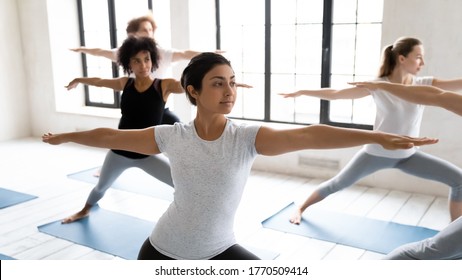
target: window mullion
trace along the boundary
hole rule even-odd
[[[321,88],[330,87],[332,50],[331,52],[332,42],[332,33],[333,11],[333,0],[324,0],[323,23],[322,55],[321,76]],[[329,101],[321,100],[320,103],[320,123],[329,123],[330,121],[329,115],[330,105]]]
[[[265,99],[264,117],[264,121],[271,121],[271,0],[266,0],[265,3],[265,67],[264,82],[265,96],[264,101]]]
[[[116,13],[115,0],[108,0],[108,8],[109,20],[110,38],[111,48],[116,48],[118,43],[117,42],[117,28]],[[113,78],[119,77],[119,69],[117,63],[113,63],[112,66],[112,70]],[[120,107],[120,92],[118,91],[114,91],[114,102],[116,106],[116,107]]]

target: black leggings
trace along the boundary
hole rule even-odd
[[[170,108],[165,108],[164,111],[162,120],[162,124],[174,124],[176,122],[180,122],[180,120],[173,112],[168,109]]]
[[[222,253],[210,259],[212,260],[261,260],[258,257],[238,244],[234,244],[234,245],[230,247]],[[174,260],[174,259],[166,256],[157,251],[151,244],[148,237],[148,239],[146,239],[141,248],[138,256],[138,260]]]

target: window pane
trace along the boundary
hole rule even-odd
[[[356,0],[352,1],[349,0],[345,1],[336,0],[334,4],[334,22],[355,23],[355,25],[334,25],[333,30],[332,74],[331,81],[331,87],[336,88],[343,88],[349,86],[345,83],[352,81],[371,80],[377,72],[380,59],[381,25],[383,10],[383,0],[358,0],[358,7],[356,12]],[[350,123],[368,124],[372,125],[374,121],[376,108],[371,96],[354,100],[338,100],[330,102],[330,113],[329,117],[332,121]]]
[[[355,25],[334,25],[332,32],[332,54],[331,69],[333,75],[338,74],[347,74],[352,75],[354,72],[355,51],[356,35]]]
[[[103,1],[99,0],[100,1],[88,0],[82,0],[83,17],[84,23],[84,27],[85,31],[90,30],[103,30],[109,33],[109,29],[108,10],[107,1]]]
[[[306,123],[310,124],[319,123],[320,109],[320,102],[319,98],[303,96],[294,99],[295,105],[295,122],[300,123]],[[319,88],[320,86],[321,75],[319,74],[317,75],[296,75],[296,80],[295,89],[302,89]]]
[[[237,25],[251,25],[256,24],[260,25],[264,24],[265,20],[265,1],[231,0],[220,0],[220,20],[222,26]]]
[[[251,74],[249,73],[240,75],[236,72],[236,79],[246,84],[254,86],[252,89],[246,89],[238,88],[238,94],[235,106],[230,116],[234,117],[251,119],[262,120],[264,117],[264,74]]]
[[[335,122],[352,123],[372,125],[374,123],[376,107],[371,95],[360,99],[348,100],[338,100],[330,101],[330,120]],[[357,77],[346,75],[333,75],[331,81],[331,88],[343,88],[350,87],[347,82],[358,81],[371,80],[372,76],[357,76]]]
[[[264,120],[264,107],[265,103],[264,98],[265,42],[265,30],[264,23],[265,1],[248,1],[239,0],[235,1],[220,1],[220,21],[221,49],[226,51],[224,54],[231,62],[236,75],[236,82],[243,83],[253,86],[253,89],[246,89],[238,88],[238,96],[233,110],[230,114],[230,117],[255,119]]]
[[[91,48],[111,49],[108,9],[107,1],[98,1],[82,0],[83,20],[85,41],[85,45]],[[112,62],[106,58],[90,55],[86,55],[87,68],[86,71],[88,77],[93,77],[112,78]],[[114,91],[110,89],[88,86],[89,101],[93,103],[114,104]]]
[[[111,89],[100,87],[88,86],[89,94],[89,98],[90,102],[94,103],[113,104],[115,103],[114,96],[114,91]],[[89,66],[87,69],[87,77],[93,77],[112,78],[112,68],[108,67],[100,67],[96,64],[92,64],[92,67]],[[107,60],[109,59],[105,59],[105,63],[111,62]],[[89,58],[92,56],[86,56]]]
[[[314,88],[319,87],[320,81],[320,75],[307,75],[289,74],[283,75],[273,74],[271,86],[272,87],[271,102],[271,120],[276,121],[302,123],[319,123],[320,103],[319,98],[308,97],[304,96],[296,98],[284,98],[278,94],[296,91],[298,89]]]
[[[284,98],[276,94],[286,92],[290,88],[294,88],[295,82],[295,74],[274,74],[274,72],[271,76],[271,91],[272,89],[271,98],[271,120],[275,121],[290,122],[294,122],[295,118],[294,98]]]
[[[334,0],[333,3],[333,22],[334,24],[339,23],[356,23],[357,19],[356,20],[357,4],[356,6],[357,0]]]
[[[297,12],[297,23],[315,23],[322,24],[323,20],[323,4],[324,0],[298,0],[296,8]],[[285,1],[280,1],[283,2]]]
[[[126,31],[127,24],[131,19],[149,14],[148,5],[148,0],[132,0],[128,1],[124,0],[115,0],[116,24],[116,30],[117,34],[118,46],[120,46],[127,36]]]
[[[271,37],[271,73],[295,73],[295,61],[296,57],[295,52],[295,25],[283,26],[275,26],[273,25],[271,29],[272,36]]]
[[[244,72],[259,73],[264,73],[264,69],[265,65],[264,63],[265,59],[264,46],[265,42],[264,33],[264,25],[258,26],[244,26],[242,30],[243,31],[242,54],[242,66],[241,70]]]
[[[296,22],[296,16],[297,12],[296,5],[297,0],[271,0],[271,21],[272,25],[294,25]]]
[[[383,0],[358,0],[358,10],[357,21],[360,23],[378,23],[382,22],[383,16]]]
[[[319,24],[311,25],[298,25],[296,31],[296,39],[295,62],[295,70],[297,74],[315,74],[320,75],[321,71],[322,63],[322,26],[323,25]]]
[[[267,87],[254,95],[242,93],[233,114],[242,116],[246,114],[247,102],[263,102],[270,106],[270,121],[302,123],[320,123],[320,99],[303,96],[298,98],[284,98],[277,94],[302,89],[312,89],[319,88],[321,84],[321,71],[324,63],[330,64],[331,73],[327,73],[330,77],[332,89],[350,87],[346,82],[372,79],[376,73],[380,58],[381,26],[383,7],[383,0],[333,0],[333,21],[331,26],[331,60],[322,61],[323,25],[324,0],[274,0],[244,2],[240,1],[221,1],[221,40],[225,50],[231,50],[230,56],[235,69],[246,69],[239,73],[243,80],[249,73],[261,75],[261,80],[256,82],[263,85],[264,77],[270,82],[270,100],[265,100],[263,90],[268,91]],[[375,106],[372,98],[368,96],[357,100],[340,100],[330,102],[330,121],[348,124],[361,124],[372,125],[375,117]],[[262,11],[265,3],[271,2],[270,33],[271,42],[265,46],[265,37],[257,35],[257,27],[253,35],[245,38],[244,34],[249,34],[249,23],[259,25],[263,34],[264,15],[243,15],[236,9],[241,3],[244,7],[253,2],[258,2]],[[250,65],[260,63],[264,57],[264,52],[271,52],[270,61],[262,61],[271,65],[271,73],[264,73],[262,68]],[[268,116],[261,109],[264,105],[256,103],[252,107],[256,107],[261,115]],[[245,47],[253,51],[249,56]],[[239,48],[237,52],[232,46]],[[229,10],[233,13],[225,13]]]
[[[357,36],[355,56],[356,61],[355,64],[355,75],[375,75],[378,71],[379,66],[380,62],[381,50],[381,24],[358,24],[357,31]]]
[[[114,93],[112,90],[105,88],[93,88],[89,97],[89,101],[93,103],[112,104],[116,103],[115,102],[114,97]]]

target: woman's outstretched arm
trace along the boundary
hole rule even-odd
[[[462,116],[462,95],[456,92],[448,91],[433,86],[419,85],[407,85],[384,82],[355,82],[351,84],[361,88],[365,88],[370,90],[381,89],[407,101],[419,104],[440,107]]]
[[[124,130],[107,128],[99,128],[91,130],[57,134],[47,133],[42,136],[42,141],[53,145],[57,145],[70,142],[93,147],[112,149],[125,150],[150,155],[160,153],[157,145],[155,141],[155,128],[153,127],[143,129]]]
[[[371,143],[380,145],[387,149],[393,150],[398,149],[408,149],[412,147],[437,143],[437,139],[428,138],[424,137],[420,138],[409,137],[377,131],[373,131],[358,129],[343,128],[325,125],[312,125],[302,128],[282,130],[278,130],[266,127],[261,127],[257,135],[255,146],[258,152],[263,155],[277,155],[300,150],[309,149],[329,149],[353,147]]]

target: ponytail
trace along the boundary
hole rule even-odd
[[[382,60],[378,75],[380,78],[390,76],[397,64],[397,60],[400,55],[407,57],[408,54],[413,51],[413,48],[418,45],[422,45],[421,41],[415,38],[407,37],[402,37],[397,39],[395,43],[384,48],[382,55]]]

